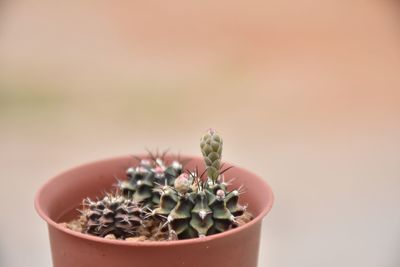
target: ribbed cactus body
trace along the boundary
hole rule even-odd
[[[131,200],[127,199],[120,195],[112,195],[108,194],[102,199],[97,201],[93,201],[89,199],[84,200],[82,214],[86,219],[86,223],[84,227],[84,232],[93,235],[103,237],[109,235],[113,235],[117,238],[123,238],[137,236],[138,232],[137,233],[138,228],[142,223],[142,210],[136,203]]]
[[[166,185],[169,186],[173,185],[176,177],[180,175],[182,171],[182,166],[179,162],[175,161],[169,166],[165,166],[164,162],[160,158],[155,160],[141,160],[140,164],[135,168],[132,167],[127,169],[127,180],[120,182],[119,187],[124,196],[146,206],[152,207],[155,205],[159,204],[160,196],[160,192],[159,188]]]
[[[245,211],[245,207],[241,206],[233,196],[236,195],[235,191],[230,192],[226,190],[227,186],[224,182],[217,182],[219,188],[226,188],[224,189],[218,189],[216,192],[205,183],[199,184],[201,182],[199,177],[195,177],[190,180],[191,185],[188,191],[183,193],[178,191],[173,187],[165,187],[161,197],[159,207],[153,211],[153,215],[158,215],[165,219],[165,225],[168,225],[169,229],[181,239],[200,237],[223,232],[231,228],[236,226],[235,218],[242,215]],[[180,179],[185,173],[176,179]]]
[[[222,148],[223,146],[223,140],[213,129],[209,129],[203,136],[200,141],[200,146],[204,159],[207,169],[208,176],[212,181],[216,181],[220,173]]]
[[[210,129],[201,139],[200,145],[206,167],[208,177],[203,181],[202,177],[197,176],[197,172],[188,174],[184,173],[177,177],[173,185],[167,185],[160,190],[160,201],[158,207],[153,210],[153,215],[158,215],[165,220],[165,225],[168,225],[170,231],[180,239],[184,239],[196,237],[202,237],[213,234],[220,233],[237,226],[236,218],[240,216],[245,212],[246,208],[239,204],[240,189],[238,190],[229,191],[221,170],[221,159],[223,142],[222,139],[214,130]]]

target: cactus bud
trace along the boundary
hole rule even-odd
[[[216,194],[218,200],[223,200],[225,197],[225,192],[222,190],[218,190]]]
[[[174,183],[174,186],[177,192],[182,193],[180,194],[184,194],[186,193],[190,190],[191,184],[188,178],[189,178],[189,175],[187,173],[183,173],[177,178],[176,179]]]
[[[223,142],[221,137],[217,134],[215,130],[209,129],[205,135],[201,139],[200,145],[201,149],[207,169],[208,176],[215,182],[217,181],[219,174],[221,159]]]
[[[165,169],[161,166],[156,166],[153,171],[154,171],[155,175],[156,178],[160,178],[164,176],[164,173]]]

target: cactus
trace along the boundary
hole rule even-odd
[[[128,199],[117,193],[115,195],[107,194],[102,200],[94,201],[88,198],[83,201],[83,209],[81,212],[85,219],[85,223],[83,227],[83,231],[88,234],[103,237],[110,235],[113,235],[117,238],[126,239],[124,238],[137,236],[139,227],[142,225],[142,219],[143,213],[141,208],[136,203]]]
[[[247,206],[239,205],[239,199],[244,187],[230,189],[230,182],[225,182],[224,173],[232,167],[222,169],[221,159],[223,144],[222,138],[212,128],[201,138],[200,145],[206,169],[200,175],[197,168],[193,171],[182,172],[182,164],[177,160],[168,165],[164,161],[162,156],[154,156],[150,153],[150,159],[139,159],[140,163],[135,167],[127,168],[127,180],[119,181],[117,193],[113,194],[107,194],[103,199],[95,201],[88,199],[84,200],[81,220],[82,232],[97,236],[109,238],[110,234],[114,238],[122,239],[169,240],[185,239],[206,236],[224,232],[248,222],[253,217],[246,210]]]
[[[198,237],[202,237],[213,234],[220,233],[237,226],[236,218],[242,215],[245,211],[247,207],[239,205],[238,201],[242,189],[227,191],[227,183],[221,180],[217,181],[219,188],[216,192],[211,188],[207,182],[201,182],[202,178],[198,176],[196,172],[188,174],[186,173],[181,174],[175,181],[174,186],[166,186],[160,188],[161,194],[161,198],[159,207],[153,210],[153,214],[165,219],[165,226],[168,226],[171,234],[177,235],[179,239],[184,239]]]
[[[208,176],[211,180],[215,182],[219,175],[221,159],[222,150],[223,142],[222,138],[217,134],[215,130],[209,129],[205,135],[201,138],[200,145],[201,149],[207,169]]]
[[[152,207],[159,204],[160,197],[158,188],[167,185],[173,185],[175,178],[181,174],[182,170],[182,165],[179,161],[174,161],[167,167],[161,157],[152,157],[152,160],[145,159],[141,159],[139,164],[136,168],[132,167],[128,168],[126,172],[128,179],[124,181],[119,181],[119,188],[122,193],[126,197],[144,205],[145,206]]]
[[[247,207],[239,205],[239,196],[242,192],[242,188],[237,189],[232,191],[228,191],[228,183],[224,181],[223,173],[230,168],[221,171],[222,138],[215,131],[210,129],[201,139],[201,148],[206,166],[206,170],[202,175],[198,175],[198,171],[187,173],[182,173],[175,181],[173,186],[168,185],[158,188],[161,197],[160,198],[159,206],[153,210],[152,214],[163,218],[172,235],[177,235],[179,239],[184,239],[196,237],[202,237],[213,234],[220,233],[237,226],[236,218],[242,215],[245,211]],[[206,171],[208,177],[204,182],[202,177]]]

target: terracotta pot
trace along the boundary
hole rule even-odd
[[[246,193],[242,195],[242,203],[248,203],[249,209],[254,215],[255,219],[243,226],[223,233],[205,237],[206,238],[175,241],[145,242],[130,242],[115,240],[108,240],[72,231],[58,224],[76,217],[77,211],[83,198],[100,196],[101,192],[109,191],[116,182],[114,176],[125,177],[125,169],[133,163],[131,156],[124,156],[83,165],[60,174],[48,181],[38,192],[35,199],[35,207],[40,216],[47,222],[48,226],[53,262],[53,267],[161,267],[176,267],[180,266],[201,267],[219,267],[223,266],[236,267],[257,267],[262,220],[273,206],[273,194],[270,188],[261,178],[250,172],[238,167],[233,168],[227,172],[226,177],[236,177],[233,186],[245,185]],[[201,171],[203,164],[202,159],[197,157],[186,157],[192,160],[184,167],[189,169],[198,166]]]

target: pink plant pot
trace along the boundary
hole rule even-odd
[[[133,163],[131,156],[124,156],[86,164],[69,170],[49,180],[38,192],[35,199],[35,207],[39,215],[47,222],[54,267],[161,267],[177,267],[181,266],[200,267],[219,267],[223,266],[236,267],[257,267],[258,259],[262,220],[271,209],[273,202],[273,194],[269,186],[258,176],[244,169],[237,167],[233,168],[226,173],[227,178],[236,178],[233,182],[233,187],[244,185],[246,193],[241,196],[241,202],[249,204],[249,210],[256,217],[252,221],[242,226],[223,233],[195,239],[172,241],[146,242],[131,242],[116,240],[110,240],[75,232],[64,227],[58,223],[67,221],[78,215],[78,210],[83,198],[101,196],[102,192],[111,190],[116,181],[114,176],[125,178],[125,169]],[[190,160],[184,169],[191,169],[198,165],[200,171],[204,169],[202,159],[198,157],[183,157]],[[225,164],[226,168],[231,164]],[[167,157],[167,161],[172,159]]]

